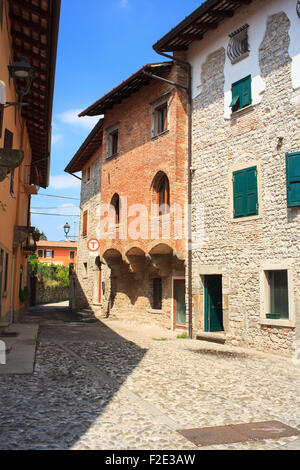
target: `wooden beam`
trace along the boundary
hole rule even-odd
[[[42,50],[46,51],[48,50],[48,46],[47,44],[43,44],[39,41],[23,33],[21,33],[12,28],[12,37],[15,37],[22,41],[26,42],[33,45],[39,49]]]
[[[199,40],[203,39],[203,34],[199,33],[185,33],[180,35],[180,39],[185,40],[189,40],[193,41],[195,40]]]
[[[216,29],[218,27],[218,23],[214,23],[216,22],[212,23],[195,23],[190,26],[196,29],[212,30]]]
[[[30,30],[35,32],[39,34],[42,34],[47,36],[47,29],[40,27],[42,26],[32,21],[25,20],[25,19],[20,16],[15,16],[17,15],[12,14],[12,23],[16,23],[21,26],[24,26],[30,28]]]
[[[18,6],[24,11],[25,11],[36,14],[38,16],[45,19],[49,19],[49,12],[46,11],[37,7],[34,5],[28,2],[25,3],[23,0],[14,0],[14,2],[13,3]],[[47,3],[50,4],[50,2]]]
[[[215,10],[211,12],[211,15],[218,18],[226,18],[233,17],[234,15],[234,11],[232,10],[219,10],[215,11]]]

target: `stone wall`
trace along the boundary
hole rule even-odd
[[[286,192],[286,169],[285,154],[300,150],[299,114],[300,90],[293,90],[291,79],[291,59],[288,53],[290,20],[284,12],[280,11],[266,18],[266,29],[259,51],[260,72],[265,82],[265,89],[260,103],[232,115],[229,120],[224,118],[224,96],[219,95],[224,79],[224,66],[225,48],[218,48],[207,56],[202,69],[203,92],[194,99],[193,108],[193,166],[195,170],[193,180],[193,231],[197,232],[198,225],[197,216],[199,210],[203,209],[204,235],[202,246],[193,251],[193,260],[194,329],[204,330],[204,276],[208,274],[221,274],[223,282],[223,316],[227,342],[237,345],[245,345],[259,349],[290,354],[293,341],[299,336],[300,300],[300,254],[299,249],[300,221],[300,207],[288,208]],[[289,270],[291,310],[289,322],[267,324],[264,315],[265,296],[262,283],[263,270],[270,265]],[[232,172],[236,169],[247,168],[254,165],[258,168],[259,215],[245,219],[233,219]],[[246,23],[248,19],[245,15],[241,24]],[[217,86],[205,86],[215,81]]]
[[[57,286],[50,287],[45,285],[41,282],[37,281],[36,284],[36,300],[35,305],[54,303],[62,301],[65,301],[69,299],[69,287]]]

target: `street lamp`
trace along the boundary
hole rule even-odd
[[[27,95],[30,89],[33,80],[35,75],[34,73],[34,69],[27,61],[25,57],[21,57],[20,61],[15,61],[12,65],[8,65],[9,75],[13,80],[15,90],[19,97],[19,103],[22,107],[23,96]],[[20,86],[22,82],[24,86]]]
[[[67,222],[64,226],[64,230],[66,237],[66,239],[68,239],[68,235],[70,231],[70,227],[71,228],[69,224]]]

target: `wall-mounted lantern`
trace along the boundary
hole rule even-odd
[[[10,78],[12,78],[15,90],[19,97],[19,104],[21,108],[23,101],[23,97],[27,95],[30,89],[35,75],[34,73],[34,69],[27,61],[25,57],[21,57],[20,61],[16,61],[13,65],[8,66],[9,74]],[[12,103],[6,103],[9,104],[14,104]]]

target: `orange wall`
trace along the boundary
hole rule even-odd
[[[9,107],[4,110],[4,114],[2,130],[2,135],[0,139],[0,147],[3,147],[4,133],[6,128],[13,133],[13,149],[24,149],[25,157],[20,167],[15,169],[14,182],[14,195],[10,195],[10,174],[0,184],[0,249],[9,255],[8,274],[8,285],[7,292],[3,292],[4,287],[2,282],[2,288],[0,294],[1,311],[0,316],[4,317],[11,311],[16,311],[20,310],[22,306],[19,300],[19,290],[20,266],[23,266],[23,289],[27,283],[27,259],[22,255],[21,246],[13,249],[14,229],[15,225],[26,226],[29,201],[29,197],[24,191],[25,176],[29,174],[30,165],[31,159],[31,149],[26,128],[25,121],[20,115],[19,110],[15,111],[15,107]],[[13,102],[18,101],[13,85],[9,80],[8,66],[12,61],[11,43],[9,35],[9,24],[7,20],[8,14],[6,1],[4,1],[4,6],[2,28],[0,25],[0,45],[1,49],[0,60],[0,80],[4,82],[6,86],[6,101]],[[15,268],[13,272],[13,258]]]
[[[64,266],[68,267],[70,263],[74,263],[76,266],[77,262],[77,248],[72,248],[50,247],[52,246],[47,247],[43,247],[39,246],[36,253],[38,257],[38,254],[38,250],[53,250],[54,252],[54,258],[37,257],[42,262],[64,264]],[[74,260],[70,259],[69,255],[70,251],[75,251],[75,256]]]

